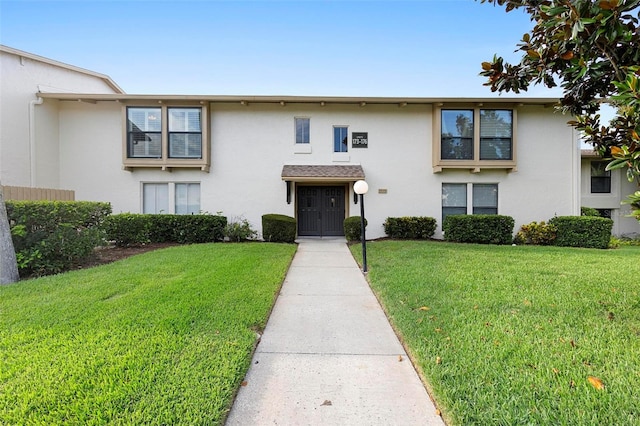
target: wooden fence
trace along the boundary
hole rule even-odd
[[[39,200],[62,201],[75,201],[75,192],[72,190],[66,190],[43,188],[20,187],[12,186],[3,186],[4,200],[13,200],[17,201],[22,200]]]

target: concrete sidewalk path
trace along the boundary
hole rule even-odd
[[[297,250],[263,335],[254,355],[251,366],[227,420],[227,425],[444,425],[423,385],[343,239],[301,239]]]

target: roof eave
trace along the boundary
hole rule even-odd
[[[214,95],[128,94],[91,94],[69,93],[42,93],[41,97],[62,100],[109,101],[119,101],[123,102],[132,101],[187,101],[213,103],[236,103],[247,105],[254,103],[265,104],[269,103],[285,105],[289,103],[329,104],[358,104],[362,106],[381,104],[397,104],[400,108],[408,105],[466,104],[483,104],[481,103],[523,105],[541,105],[547,107],[558,105],[560,100],[556,98],[481,98],[475,97],[471,98],[415,97],[357,97],[335,96],[296,96],[288,95],[284,96],[274,95],[255,96],[237,95]]]

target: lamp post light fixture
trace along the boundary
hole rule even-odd
[[[363,272],[367,273],[368,269],[367,268],[366,243],[365,228],[364,205],[364,196],[368,191],[368,184],[363,180],[357,180],[354,185],[354,192],[359,195],[360,200],[361,220],[361,239],[362,245],[363,267]]]

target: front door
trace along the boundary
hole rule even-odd
[[[298,235],[303,236],[340,236],[344,235],[343,223],[345,218],[345,190],[344,186],[298,186],[297,190],[298,218]]]

